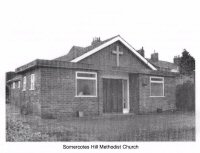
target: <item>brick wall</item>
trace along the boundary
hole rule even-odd
[[[130,74],[129,77],[129,85],[130,95],[129,93],[130,97],[130,112],[133,113],[138,114],[139,112],[139,74]]]
[[[117,66],[116,61],[116,55],[112,53],[112,51],[116,51],[117,46],[119,46],[120,53],[121,52],[123,52],[123,55],[120,55],[119,59],[119,63],[120,67],[124,67],[129,68],[136,70],[150,70],[150,68],[143,62],[134,54],[126,47],[120,42],[116,42],[104,48],[101,51],[97,52],[82,60],[78,63],[83,63],[96,65],[100,67],[103,66]]]
[[[175,86],[176,88],[175,82],[175,78],[173,77],[164,77],[164,89],[165,93],[163,94],[166,96],[162,97],[150,97],[150,80],[149,75],[141,75],[140,73],[139,78],[139,109],[140,113],[152,112],[157,110],[157,108],[161,108],[164,112],[164,110],[168,110],[175,109],[175,91],[176,93]]]
[[[64,69],[60,68],[58,69],[56,68],[41,68],[41,101],[42,117],[51,117],[56,118],[60,117],[75,116],[77,115],[77,111],[83,111],[85,116],[90,115],[98,115],[98,97],[75,97],[75,72],[78,71],[85,71],[83,70]]]
[[[20,106],[20,95],[21,89],[18,88],[18,82],[15,82],[15,89],[13,89],[13,82],[9,84],[10,92],[10,102],[15,105],[18,106]]]
[[[130,92],[129,94],[130,112],[135,114],[139,113],[143,113],[155,111],[159,108],[163,109],[161,110],[175,109],[175,77],[164,77],[165,83],[165,97],[150,97],[150,82],[149,75],[139,74],[129,74],[124,72],[114,71],[98,71],[97,74],[98,79],[97,84],[97,97],[75,97],[75,85],[76,87],[75,72],[78,71],[88,71],[81,69],[51,68],[45,68],[43,67],[21,74],[21,82],[20,89],[17,88],[17,84],[15,89],[11,89],[11,98],[13,102],[20,106],[30,103],[34,113],[40,115],[45,118],[46,117],[58,118],[61,117],[76,116],[78,111],[83,111],[85,116],[100,115],[103,113],[103,78],[115,78],[122,79],[126,78],[129,79],[129,88]],[[35,90],[30,90],[30,76],[33,72],[35,75]],[[22,81],[23,76],[27,76],[27,84],[26,91],[22,91],[23,82]]]
[[[39,102],[40,94],[40,71],[39,69],[35,69],[24,73],[20,75],[20,88],[18,88],[18,83],[16,83],[16,87],[13,90],[11,86],[11,103],[13,103],[18,106],[22,108],[24,106],[28,106],[30,110],[33,114],[40,115],[41,112],[40,107],[40,100]],[[35,90],[30,90],[30,83],[31,81],[30,76],[31,74],[35,74]],[[24,91],[22,91],[23,86],[23,82],[22,79],[25,75],[27,79],[26,86],[26,90]]]

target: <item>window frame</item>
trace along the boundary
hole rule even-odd
[[[12,84],[12,89],[15,89],[16,85],[15,80]]]
[[[23,78],[22,91],[26,91],[27,81],[27,77],[25,75]]]
[[[35,90],[35,74],[34,73],[30,75],[30,89],[28,90]]]
[[[76,83],[75,88],[75,97],[97,97],[97,72],[93,72],[83,71],[76,71],[75,76],[75,85]],[[95,95],[77,95],[77,88],[78,90],[77,85],[78,85],[77,80],[95,80]],[[90,77],[81,77],[77,75],[81,73],[84,74],[93,74],[96,76],[94,78]]]
[[[18,87],[20,90],[21,85],[21,81],[18,81]]]
[[[150,76],[150,97],[165,97],[165,92],[164,88],[165,84],[164,81],[164,77]],[[158,96],[152,95],[151,90],[152,87],[151,84],[154,83],[162,84],[163,88],[163,90],[162,95]],[[162,81],[152,81],[152,78],[158,79],[162,79]]]

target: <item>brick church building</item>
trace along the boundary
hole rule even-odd
[[[99,38],[95,38],[90,46],[84,47],[73,46],[67,55],[62,56],[52,60],[42,60],[38,59],[33,61],[18,68],[14,72],[7,73],[7,85],[8,91],[7,98],[10,103],[13,103],[23,109],[28,109],[31,113],[36,114],[44,118],[49,117],[56,118],[72,116],[77,116],[78,112],[85,116],[99,115],[113,113],[119,113],[124,114],[131,113],[135,114],[152,112],[162,110],[162,111],[175,109],[175,88],[176,66],[161,62],[154,60],[159,57],[156,53],[151,60],[144,57],[144,50],[136,50],[119,35],[103,41]],[[162,65],[168,65],[166,69],[162,69]]]

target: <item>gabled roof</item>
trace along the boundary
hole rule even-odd
[[[65,55],[57,58],[53,60],[67,61],[70,61],[75,58],[79,56],[80,56],[85,53],[85,49],[82,47],[77,46],[73,46],[68,53],[68,54]]]
[[[97,52],[110,45],[118,41],[119,41],[123,44],[131,51],[142,61],[149,67],[153,70],[157,70],[156,67],[155,67],[142,56],[128,43],[119,35],[115,37],[104,43],[93,49],[78,57],[72,60],[71,61],[71,62],[75,62],[75,63],[80,61],[85,58]]]
[[[158,68],[169,70],[169,71],[174,70],[178,70],[178,66],[175,64],[170,62],[158,60],[159,61],[154,61],[150,59],[147,60]]]
[[[116,37],[118,36],[114,36],[114,37],[107,39],[103,41],[101,41],[94,45],[95,44],[86,47],[74,46],[72,47],[68,53],[68,54],[65,55],[57,58],[53,60],[67,61],[69,62],[74,59],[92,50],[93,49],[94,49],[100,46],[101,45],[102,45],[107,42]]]
[[[118,41],[119,41],[127,47],[133,53],[144,63],[150,68],[153,70],[157,70],[155,66],[153,65],[146,59],[142,56],[128,43],[119,35],[116,36],[111,38],[100,42],[98,44],[89,46],[84,48],[75,46],[74,45],[67,55],[65,55],[54,60],[62,60],[69,61],[75,63],[76,63],[93,54],[114,43]]]

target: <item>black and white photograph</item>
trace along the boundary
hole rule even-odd
[[[198,104],[197,95],[198,76],[197,74],[199,45],[198,34],[200,24],[197,19],[198,9],[196,1],[139,1],[122,0],[98,1],[85,0],[63,1],[23,1],[4,1],[0,7],[0,12],[2,20],[0,41],[1,41],[2,63],[1,78],[2,94],[1,115],[2,123],[1,127],[3,152],[13,152],[14,148],[19,152],[25,152],[28,145],[35,146],[27,151],[40,152],[43,143],[50,152],[63,152],[76,150],[81,152],[85,149],[104,151],[120,150],[125,151],[149,151],[153,148],[157,150],[163,149],[159,144],[172,146],[167,148],[171,152],[187,151],[196,152],[198,145]],[[55,145],[57,149],[49,149]],[[27,147],[22,148],[23,144],[27,144]],[[194,146],[192,150],[188,145]],[[147,147],[152,144],[155,146]]]
[[[6,81],[6,97],[7,132],[6,141],[195,141],[195,111],[195,83],[194,79],[195,73],[195,61],[188,51],[184,50],[181,56],[174,56],[173,63],[159,60],[159,52],[153,52],[150,59],[145,58],[145,49],[136,50],[119,35],[102,41],[100,37],[94,38],[88,47],[73,46],[67,54],[51,60],[38,59],[16,68],[14,72],[7,72]],[[15,131],[16,128],[21,131]]]

